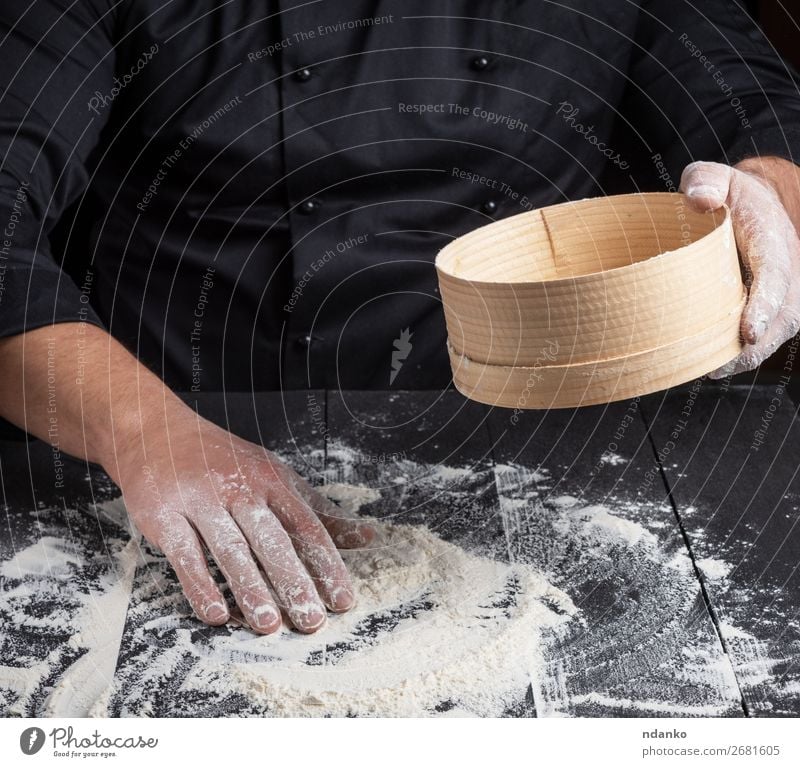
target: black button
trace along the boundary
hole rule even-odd
[[[484,70],[490,65],[490,61],[487,57],[483,56],[478,56],[472,60],[471,65],[473,69],[480,71]]]
[[[311,347],[313,343],[323,340],[318,337],[311,334],[305,334],[296,338],[296,344],[301,347],[307,349]]]
[[[484,202],[482,206],[482,211],[488,214],[492,214],[496,212],[498,207],[496,202],[492,200],[487,200],[489,201]]]
[[[312,76],[312,69],[305,67],[304,68],[297,70],[294,74],[295,79],[301,82],[305,82],[309,80]]]
[[[319,201],[312,199],[307,199],[301,203],[299,207],[299,211],[301,214],[308,215],[314,212],[320,205]]]

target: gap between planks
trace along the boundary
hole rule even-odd
[[[695,552],[692,547],[690,538],[686,530],[671,487],[652,434],[651,425],[644,413],[642,407],[637,407],[637,411],[643,423],[647,440],[651,448],[663,484],[679,530],[689,557],[700,588],[700,592],[707,611],[722,648],[728,658],[733,659],[720,626],[720,621],[712,602],[696,560]],[[752,716],[741,687],[735,665],[732,664],[741,707],[746,718]]]

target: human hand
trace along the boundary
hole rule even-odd
[[[796,334],[800,325],[800,240],[790,215],[775,187],[760,169],[765,166],[759,159],[739,163],[736,167],[710,162],[693,162],[683,170],[680,187],[692,208],[699,211],[710,211],[727,204],[731,211],[733,229],[749,292],[741,323],[741,334],[744,346],[737,358],[713,373],[711,377],[719,378],[756,368],[784,342]]]
[[[267,450],[239,438],[202,418],[182,403],[166,405],[167,413],[143,418],[139,438],[117,449],[112,475],[121,488],[130,517],[147,540],[163,552],[177,574],[183,590],[196,615],[207,624],[222,625],[231,615],[221,590],[210,574],[203,546],[218,565],[247,623],[258,633],[272,633],[281,626],[281,608],[298,631],[310,633],[324,625],[327,608],[339,613],[352,608],[356,597],[345,566],[336,548],[354,548],[366,545],[375,534],[368,524],[343,517],[337,506],[312,489],[306,481]]]

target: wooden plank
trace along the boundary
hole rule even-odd
[[[245,662],[257,662],[261,657],[256,650],[249,650],[248,640],[259,643],[262,652],[268,645],[235,623],[216,628],[201,625],[192,615],[175,576],[164,557],[143,542],[141,564],[136,572],[129,611],[115,676],[104,699],[98,701],[95,713],[116,716],[259,716],[265,713],[264,707],[243,693],[226,691],[224,680],[235,672],[236,656]],[[238,434],[276,451],[299,471],[308,475],[321,470],[324,460],[325,392],[279,392],[253,396],[249,394],[210,395],[188,400],[203,415]],[[241,650],[229,651],[230,644],[240,642]]]
[[[729,390],[708,383],[646,400],[644,408],[671,489],[671,493],[714,610],[749,711],[755,715],[800,715],[800,503],[797,444],[800,439],[800,428],[793,405],[781,387],[733,388]]]
[[[553,583],[566,590],[580,610],[579,620],[572,620],[567,631],[548,647],[546,668],[535,687],[537,708],[541,713],[584,716],[742,716],[741,699],[731,669],[704,603],[701,590],[670,505],[635,400],[607,406],[545,412],[494,410],[489,421],[497,464],[497,485],[510,556],[533,563],[547,572]]]

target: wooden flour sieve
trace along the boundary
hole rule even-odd
[[[624,195],[571,202],[524,213],[487,225],[454,240],[438,253],[436,264],[448,333],[448,347],[455,385],[465,396],[484,403],[522,409],[571,407],[615,401],[653,392],[694,379],[732,360],[740,351],[740,316],[746,299],[728,208],[705,214],[691,211],[682,194],[653,193]]]

